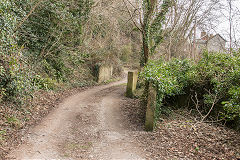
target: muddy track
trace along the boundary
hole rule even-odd
[[[58,108],[53,111],[38,125],[30,130],[28,135],[24,136],[24,143],[14,150],[8,155],[9,159],[83,159],[132,159],[144,159],[144,152],[140,149],[135,141],[132,137],[127,125],[124,121],[120,113],[120,106],[121,101],[124,96],[125,86],[121,85],[127,81],[121,81],[112,84],[96,87],[77,94],[66,99],[60,104]]]

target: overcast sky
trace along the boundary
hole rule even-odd
[[[224,6],[220,12],[219,10],[219,14],[221,14],[221,17],[219,23],[216,28],[210,31],[216,34],[216,32],[223,36],[229,43],[230,38],[229,37],[230,28],[229,23],[229,8],[228,1],[230,0],[221,0]],[[233,27],[233,35],[236,35],[236,39],[239,40],[240,40],[240,11],[239,13],[240,5],[240,0],[232,0],[232,11],[233,9],[232,13]],[[235,38],[233,36],[233,42]]]
[[[219,2],[218,5],[214,6],[216,7],[211,14],[210,19],[206,18],[205,24],[203,27],[202,25],[198,26],[197,31],[197,39],[200,38],[201,32],[204,31],[208,33],[209,35],[211,34],[215,35],[216,34],[220,34],[225,40],[226,38],[227,43],[226,47],[229,47],[230,37],[230,25],[229,21],[230,15],[230,8],[229,4],[230,0],[220,0],[220,5],[219,7]],[[240,0],[231,0],[232,6],[232,42],[236,41],[235,40],[239,42],[239,46],[237,47],[240,47]],[[203,0],[205,1],[205,6],[206,4],[208,8],[208,3],[215,0]]]

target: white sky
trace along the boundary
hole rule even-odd
[[[210,32],[214,34],[218,33],[224,37],[229,43],[230,40],[229,35],[230,31],[229,18],[229,8],[228,1],[230,0],[221,0],[224,6],[222,10],[219,11],[219,14],[221,14],[221,19],[220,17],[219,22],[216,28],[211,30]],[[237,35],[236,36],[236,39],[240,41],[240,0],[232,0],[232,6],[233,14],[232,12],[233,29],[234,29],[232,35]],[[233,36],[233,40],[235,39]],[[234,33],[235,30],[235,34]],[[227,45],[226,47],[228,47]]]

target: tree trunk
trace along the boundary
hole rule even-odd
[[[147,63],[149,58],[149,48],[148,43],[146,39],[147,38],[143,38],[143,46],[144,60],[144,67]],[[144,35],[144,37],[145,37],[145,36]]]

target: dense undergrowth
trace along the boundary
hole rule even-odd
[[[108,1],[97,2],[90,0],[75,0],[71,1],[63,0],[53,0],[49,1],[43,0],[39,1],[23,0],[2,0],[0,3],[0,29],[1,27],[0,41],[0,102],[6,101],[10,101],[20,105],[24,104],[34,91],[41,89],[48,90],[57,89],[63,86],[79,87],[93,84],[96,79],[93,74],[95,65],[109,64],[114,66],[115,75],[120,74],[120,67],[122,63],[128,63],[131,59],[135,59],[139,48],[137,44],[139,39],[137,35],[133,30],[133,25],[127,21],[129,17],[128,13],[118,14],[122,11],[113,8],[125,9],[123,3]],[[102,12],[103,9],[107,11]]]
[[[128,21],[129,17],[128,13],[119,14],[124,7],[123,3],[110,1],[76,0],[53,0],[49,1],[45,0],[34,1],[30,0],[1,0],[0,3],[0,148],[3,146],[12,133],[24,127],[27,121],[31,121],[34,115],[48,107],[43,108],[36,106],[32,106],[32,102],[41,97],[37,97],[39,92],[43,92],[47,95],[62,90],[93,85],[95,84],[94,67],[102,64],[113,65],[115,78],[121,74],[121,64],[126,64],[136,57],[139,48],[137,44],[139,40],[138,33],[133,31],[133,24]],[[114,9],[116,6],[119,10]],[[0,152],[0,158],[2,153]]]
[[[36,104],[38,98],[42,100],[43,96],[38,94],[42,90],[47,97],[53,97],[54,94],[47,91],[83,86],[92,84],[94,80],[87,63],[84,63],[88,57],[85,53],[78,49],[82,42],[82,31],[88,19],[90,13],[92,2],[87,0],[81,0],[71,1],[63,0],[59,1],[55,0],[48,1],[16,0],[1,0],[0,3],[0,159],[4,159],[3,156],[8,151],[8,147],[18,141],[20,137],[16,133],[28,125],[32,124],[48,112],[53,107],[54,99],[49,98],[53,103],[47,103],[49,100],[46,98],[47,105],[43,105],[39,108],[40,104]]]
[[[0,40],[0,102],[13,102],[19,105],[23,105],[31,95],[31,94],[40,89],[48,90],[57,89],[63,86],[79,87],[94,84],[96,79],[93,74],[95,65],[110,64],[114,66],[115,75],[120,74],[120,64],[127,63],[132,59],[137,59],[133,52],[137,53],[139,48],[136,44],[139,38],[133,30],[133,25],[127,21],[129,14],[118,14],[120,11],[110,8],[113,6],[120,9],[125,7],[122,3],[109,1],[95,2],[91,0],[75,0],[71,1],[63,0],[42,1],[20,0],[4,0],[0,2],[0,25],[1,29]],[[103,8],[107,10],[102,13]]]
[[[83,62],[86,56],[84,53],[80,52],[78,48],[81,44],[82,29],[88,18],[92,4],[89,0],[73,1],[69,2],[64,0],[59,1],[35,2],[27,0],[13,1],[5,0],[0,2],[1,21],[0,52],[1,61],[0,62],[0,94],[1,92],[0,101],[10,101],[19,104],[26,102],[27,97],[37,90],[42,89],[53,89],[58,83],[65,82],[73,78],[74,72],[83,66]]]
[[[152,61],[146,66],[141,74],[142,79],[152,83],[155,87],[157,91],[157,104],[156,111],[157,115],[167,111],[166,105],[172,105],[180,107],[186,106],[195,111],[199,116],[199,120],[203,121],[209,118],[214,121],[221,121],[226,122],[239,130],[240,106],[240,53],[236,52],[233,57],[232,55],[221,53],[207,53],[206,51],[200,61],[196,63],[190,60],[185,59],[185,60],[174,59],[168,62],[162,60],[158,61]]]

